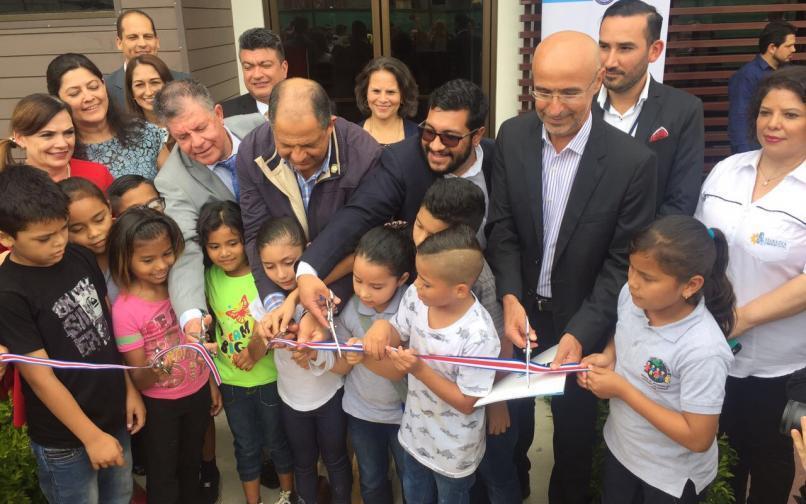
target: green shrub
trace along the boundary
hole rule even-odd
[[[735,504],[735,497],[732,488],[727,481],[733,476],[731,469],[739,459],[736,452],[728,443],[727,437],[724,433],[718,439],[718,448],[719,458],[717,475],[713,482],[708,486],[705,497],[701,504]],[[609,412],[608,401],[600,400],[598,404],[598,415],[596,427],[599,442],[594,449],[591,483],[591,492],[594,497],[594,501],[598,502],[602,488],[602,473],[606,446],[602,435],[602,431]]]
[[[30,447],[26,428],[18,429],[13,426],[12,421],[11,400],[0,401],[0,469],[0,503],[29,504],[47,503],[39,488],[37,476],[37,466]]]

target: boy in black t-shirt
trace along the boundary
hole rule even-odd
[[[0,242],[12,251],[0,267],[0,342],[12,353],[77,362],[116,364],[121,362],[112,333],[104,278],[91,251],[67,243],[68,199],[45,172],[28,166],[10,166],[0,173]],[[37,460],[40,486],[50,503],[88,503],[95,502],[128,504],[131,497],[132,483],[128,431],[135,432],[143,426],[146,413],[141,399],[124,370],[58,370],[42,366],[20,364],[31,445]]]

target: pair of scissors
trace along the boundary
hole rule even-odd
[[[342,353],[336,332],[335,327],[334,320],[335,298],[334,294],[331,289],[329,292],[329,298],[326,298],[327,319],[330,331],[334,340],[337,351],[339,358],[342,358]]]
[[[525,320],[525,332],[526,338],[525,357],[526,371],[527,389],[530,385],[530,372],[531,350],[531,343],[529,337],[529,322],[528,315],[526,315]]]

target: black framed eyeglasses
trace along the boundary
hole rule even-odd
[[[438,133],[432,128],[425,125],[425,121],[424,121],[418,125],[418,129],[420,130],[421,140],[430,143],[437,137],[439,137],[441,142],[445,147],[452,148],[457,146],[463,139],[476,133],[481,128],[477,128],[463,135],[458,135],[450,133]]]

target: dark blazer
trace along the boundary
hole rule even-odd
[[[413,136],[383,149],[379,168],[364,180],[346,205],[337,212],[328,225],[311,244],[301,259],[315,268],[320,277],[327,275],[340,260],[352,251],[362,235],[373,227],[394,219],[398,219],[413,223],[426,191],[439,175],[431,171],[422,152],[419,136]],[[482,167],[489,188],[490,180],[487,174],[492,172],[495,149],[494,141],[482,138],[481,145],[484,153]]]
[[[125,87],[125,71],[123,65],[114,72],[105,76],[104,80],[107,88],[107,92],[110,99],[117,106],[119,111],[123,112],[127,111]],[[180,71],[170,70],[174,80],[186,79],[191,77],[191,75]]]
[[[703,106],[700,99],[684,91],[657,82],[651,78],[648,96],[639,115],[635,138],[648,146],[656,154],[658,183],[656,205],[656,213],[660,216],[674,214],[694,215],[704,174],[704,127]],[[669,132],[667,137],[654,141],[650,141],[652,135],[662,126]],[[599,117],[603,117],[603,111],[595,101],[594,108]]]
[[[226,100],[220,103],[223,109],[224,117],[228,117],[236,115],[250,114],[259,112],[254,98],[248,93]]]
[[[656,174],[655,155],[647,148],[603,121],[598,114],[593,114],[592,129],[576,174],[558,235],[551,277],[554,322],[557,334],[571,333],[582,343],[585,354],[601,348],[615,325],[618,294],[626,280],[629,241],[635,232],[645,227],[654,219]],[[494,273],[499,297],[514,294],[528,310],[538,281],[543,251],[542,160],[542,124],[535,113],[528,113],[505,121],[498,132],[488,224],[489,238],[486,256]],[[540,345],[545,348],[557,342],[544,342]]]

